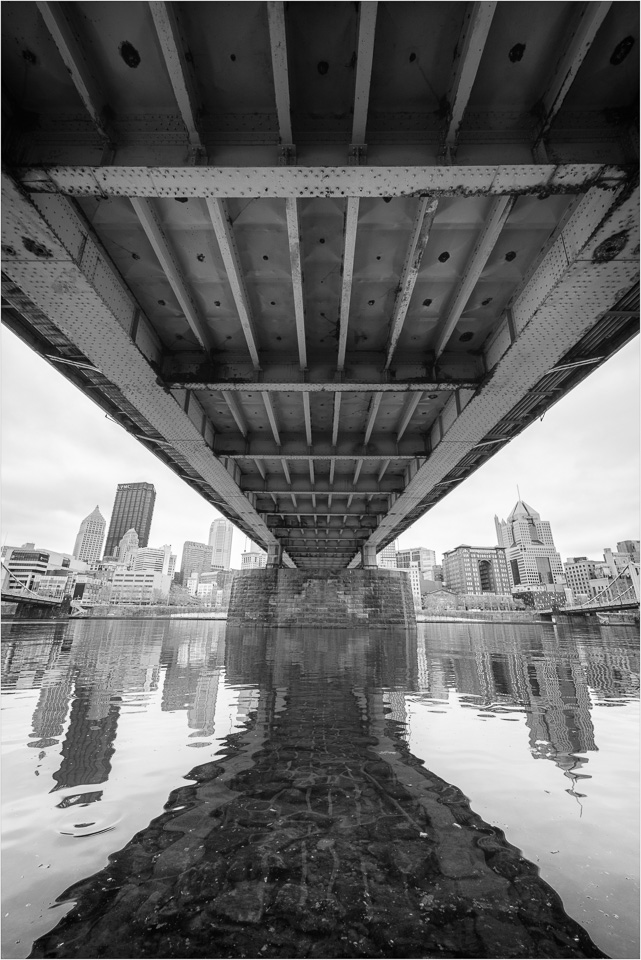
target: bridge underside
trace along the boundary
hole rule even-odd
[[[359,565],[363,546],[379,551],[638,332],[638,167],[635,132],[638,60],[636,3],[72,3],[24,3],[4,5],[3,321],[248,535],[290,565],[321,571]]]

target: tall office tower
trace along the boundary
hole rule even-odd
[[[127,566],[128,568],[132,568],[135,555],[139,547],[139,539],[135,529],[132,528],[126,532],[120,541],[118,548],[117,558],[120,564]]]
[[[397,568],[396,556],[397,550],[397,541],[395,540],[387,546],[379,553],[377,555],[377,563],[379,567],[395,569]]]
[[[201,573],[210,572],[212,567],[212,548],[210,545],[193,541],[186,541],[183,546],[181,566],[180,581],[185,586],[188,578],[194,573],[200,575]]]
[[[220,569],[229,570],[231,566],[231,555],[233,531],[233,525],[230,521],[221,518],[213,521],[210,527],[209,540],[209,545],[212,549],[211,558],[211,562],[214,569]]]
[[[396,551],[396,564],[398,568],[403,569],[418,567],[422,576],[427,579],[434,580],[434,569],[436,565],[436,555],[434,550],[422,547],[403,549]]]
[[[559,553],[556,551],[549,522],[541,520],[540,515],[523,501],[519,500],[506,521],[500,521],[495,515],[495,524],[499,545],[505,548],[512,581],[517,592],[563,592],[563,567]]]
[[[171,553],[171,544],[166,544],[159,548],[143,547],[136,550],[133,560],[133,571],[151,571],[156,572],[173,577],[176,561],[176,556]]]
[[[99,510],[99,506],[91,513],[81,522],[72,555],[77,559],[89,563],[100,558],[105,535],[106,523]]]
[[[118,484],[105,549],[104,557],[113,557],[117,555],[119,543],[126,532],[132,528],[137,532],[139,539],[139,546],[144,547],[148,546],[149,535],[156,495],[154,486],[149,483]]]

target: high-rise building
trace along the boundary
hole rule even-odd
[[[99,510],[97,505],[95,510],[82,520],[80,525],[73,551],[73,556],[77,559],[90,563],[100,558],[105,536],[106,522]]]
[[[120,564],[129,568],[133,568],[133,563],[136,552],[139,548],[139,539],[135,529],[131,528],[125,534],[119,542],[117,558]]]
[[[585,557],[574,557],[568,559],[564,565],[564,570],[567,586],[572,592],[575,603],[583,600],[590,596],[590,581],[597,577],[597,568],[601,565],[596,561],[590,560]]]
[[[227,520],[223,518],[213,521],[210,527],[209,540],[209,545],[211,548],[211,562],[214,569],[220,569],[229,570],[231,566],[231,556],[233,532],[233,524]]]
[[[396,550],[396,566],[401,569],[409,569],[416,566],[420,571],[421,576],[430,580],[434,580],[434,569],[436,565],[436,556],[435,551],[422,547]]]
[[[156,493],[153,484],[141,482],[142,483],[119,484],[112,512],[105,549],[104,557],[113,557],[117,555],[119,543],[126,532],[132,528],[137,532],[140,547],[146,547],[148,544]]]
[[[640,559],[640,547],[641,545],[639,540],[625,540],[617,543],[617,551],[622,554],[628,554],[634,562],[639,563]]]
[[[396,569],[397,567],[396,555],[397,551],[397,542],[396,540],[384,547],[381,552],[377,554],[377,563],[380,568],[387,568]]]
[[[180,580],[183,585],[186,585],[188,578],[193,574],[199,574],[211,571],[212,565],[212,547],[208,544],[192,541],[186,541],[183,546]]]
[[[495,515],[495,524],[499,545],[505,548],[514,592],[520,593],[553,592],[564,593],[563,567],[560,556],[555,547],[549,521],[541,521],[540,514],[523,501],[519,500],[510,514],[507,521],[500,521]]]
[[[505,549],[501,547],[477,547],[462,545],[453,550],[445,552],[443,556],[443,576],[446,588],[456,594],[468,594],[479,595],[485,593],[507,595],[511,594],[511,584],[509,575]]]
[[[135,551],[133,562],[133,571],[151,571],[160,573],[173,577],[176,560],[176,556],[171,553],[171,544],[165,544],[160,548],[142,547]]]

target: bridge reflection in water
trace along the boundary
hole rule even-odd
[[[485,714],[524,714],[533,756],[550,759],[572,778],[572,793],[587,753],[597,749],[590,711],[596,697],[615,703],[637,692],[638,654],[624,627],[606,648],[597,632],[563,636],[549,626],[432,625],[416,639],[413,633],[226,629],[223,624],[130,622],[57,625],[25,641],[30,627],[16,625],[7,637],[5,663],[7,687],[14,690],[30,678],[42,688],[33,718],[32,750],[45,751],[62,744],[51,786],[59,810],[72,807],[75,841],[108,822],[99,810],[109,800],[112,759],[127,706],[160,702],[161,713],[187,710],[191,744],[210,747],[221,715],[216,702],[232,693],[240,723],[211,749],[172,792],[163,812],[111,858],[107,868],[67,889],[63,900],[78,902],[53,931],[36,942],[32,957],[153,956],[316,956],[320,957],[421,956],[482,957],[604,956],[579,926],[565,914],[560,900],[521,852],[471,810],[465,795],[409,752],[407,714],[423,701],[444,704],[452,689]],[[135,801],[135,773],[124,791]]]

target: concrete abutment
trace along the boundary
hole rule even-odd
[[[228,614],[228,624],[297,625],[335,627],[403,625],[414,626],[416,622],[413,597],[409,579],[403,571],[384,569],[345,570],[332,574],[311,574],[300,570],[268,568],[241,572],[234,581]]]

